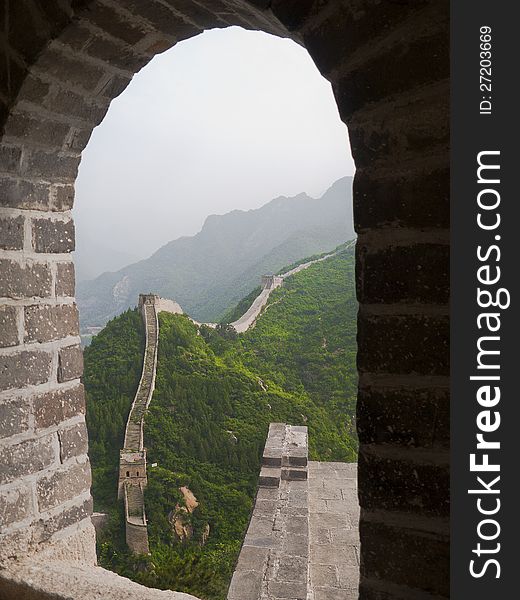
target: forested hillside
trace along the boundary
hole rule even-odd
[[[145,493],[151,552],[151,557],[131,557],[125,549],[120,506],[116,503],[117,457],[125,419],[139,375],[142,329],[137,312],[131,310],[109,323],[86,352],[85,364],[89,434],[97,449],[93,454],[95,507],[111,512],[111,522],[99,547],[101,564],[148,585],[185,591],[207,600],[224,600],[249,517],[260,464],[260,457],[269,423],[277,421],[308,425],[311,459],[355,461],[357,445],[354,434],[355,386],[355,320],[357,307],[354,294],[353,249],[348,249],[287,279],[270,297],[269,303],[253,329],[239,336],[225,324],[214,330],[204,326],[199,329],[184,315],[160,314],[159,355],[155,393],[146,418],[145,437],[149,463],[158,465],[148,469],[149,483]],[[197,501],[189,511],[186,488]],[[120,439],[113,430],[122,421]],[[103,399],[102,389],[105,381],[109,390]]]

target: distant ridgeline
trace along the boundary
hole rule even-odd
[[[137,297],[144,292],[175,299],[191,317],[200,321],[220,321],[227,309],[249,293],[258,283],[262,274],[278,272],[284,266],[314,254],[330,251],[344,241],[355,237],[352,222],[352,177],[344,177],[333,184],[321,198],[315,199],[303,193],[291,198],[279,197],[257,209],[245,211],[235,210],[223,215],[212,215],[207,218],[200,232],[193,236],[180,238],[167,243],[148,258],[113,272],[104,273],[92,281],[79,281],[77,288],[77,298],[83,334],[94,326],[103,326],[110,319],[135,305]]]
[[[98,540],[99,564],[150,586],[187,592],[206,600],[224,600],[251,512],[262,452],[270,422],[281,422],[309,426],[309,457],[314,461],[356,461],[357,445],[354,422],[356,390],[356,304],[354,284],[354,248],[344,245],[333,255],[285,278],[282,286],[268,285],[271,290],[254,327],[239,335],[226,323],[215,327],[196,324],[184,314],[159,313],[159,347],[153,399],[146,414],[144,433],[148,465],[147,486],[144,490],[150,554],[132,555],[125,544],[124,509],[117,499],[119,449],[123,448],[125,423],[140,379],[144,348],[144,328],[137,310],[129,310],[111,321],[96,337],[85,353],[85,381],[92,466],[95,509],[110,513],[109,523]],[[258,290],[241,308],[230,312],[228,321],[236,321],[259,295]]]

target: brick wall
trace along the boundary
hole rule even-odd
[[[110,102],[153,55],[203,29],[234,24],[290,36],[305,45],[320,71],[332,84],[341,117],[348,126],[357,171],[354,182],[355,224],[357,232],[357,287],[360,304],[358,339],[359,394],[358,421],[360,444],[359,487],[361,507],[361,599],[447,596],[448,548],[448,326],[449,185],[448,156],[449,41],[448,0],[149,0],[145,3],[134,0],[5,0],[0,7],[1,50],[0,73],[0,233],[0,358],[0,489],[1,557],[13,557],[89,528],[90,499],[77,312],[74,302],[74,270],[69,254],[74,248],[74,228],[71,214],[78,163],[93,127],[102,120]]]

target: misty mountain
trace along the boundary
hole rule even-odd
[[[103,324],[129,307],[136,305],[139,293],[156,293],[176,300],[190,316],[201,321],[217,321],[231,305],[235,304],[253,288],[257,286],[262,274],[277,271],[284,266],[311,255],[331,250],[348,239],[355,237],[352,221],[352,177],[344,177],[333,184],[321,198],[314,199],[303,193],[293,197],[279,197],[258,209],[246,211],[236,210],[226,214],[209,216],[198,235],[176,239],[163,246],[147,259],[132,264],[115,272],[104,273],[95,279],[78,283],[77,297],[82,327]]]
[[[99,240],[87,235],[83,232],[77,230],[76,245],[76,250],[74,257],[76,276],[78,282],[92,279],[106,271],[115,271],[124,267],[129,264],[137,261],[141,256],[122,251],[107,245],[107,246],[100,244]]]

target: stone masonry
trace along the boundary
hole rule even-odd
[[[263,455],[257,495],[252,516],[228,593],[228,600],[276,600],[287,598],[305,600],[307,593],[309,545],[308,530],[307,427],[293,427],[280,423],[272,423],[270,427]]]
[[[158,312],[156,306],[158,298],[153,295],[147,295],[141,294],[139,298],[139,307],[145,326],[145,346],[141,378],[136,393],[127,421],[124,442],[124,447],[120,452],[120,460],[118,490],[118,496],[123,498],[125,509],[126,531],[126,542],[132,552],[139,554],[149,552],[146,515],[145,511],[144,490],[147,484],[147,475],[146,450],[144,446],[144,422],[146,411],[152,399],[155,384],[158,348]]]
[[[359,577],[359,507],[357,499],[357,464],[308,462],[307,428],[277,423],[271,423],[263,455],[258,489],[252,516],[228,593],[228,600],[357,600]]]
[[[17,597],[13,587],[52,591],[55,597],[84,598],[85,580],[98,589],[102,580],[105,598],[124,596],[146,598],[155,594],[96,568],[85,419],[72,253],[75,241],[73,220],[74,184],[81,155],[94,127],[101,122],[111,102],[155,55],[206,29],[236,25],[290,38],[306,48],[320,72],[331,84],[341,119],[348,127],[356,169],[353,187],[356,257],[359,385],[357,423],[360,446],[358,482],[361,539],[360,600],[401,600],[449,597],[449,130],[449,0],[146,0],[3,0],[0,15],[0,597]],[[75,566],[54,568],[51,560],[60,558]],[[30,575],[20,564],[33,560]],[[42,555],[47,556],[45,568],[36,568]]]

